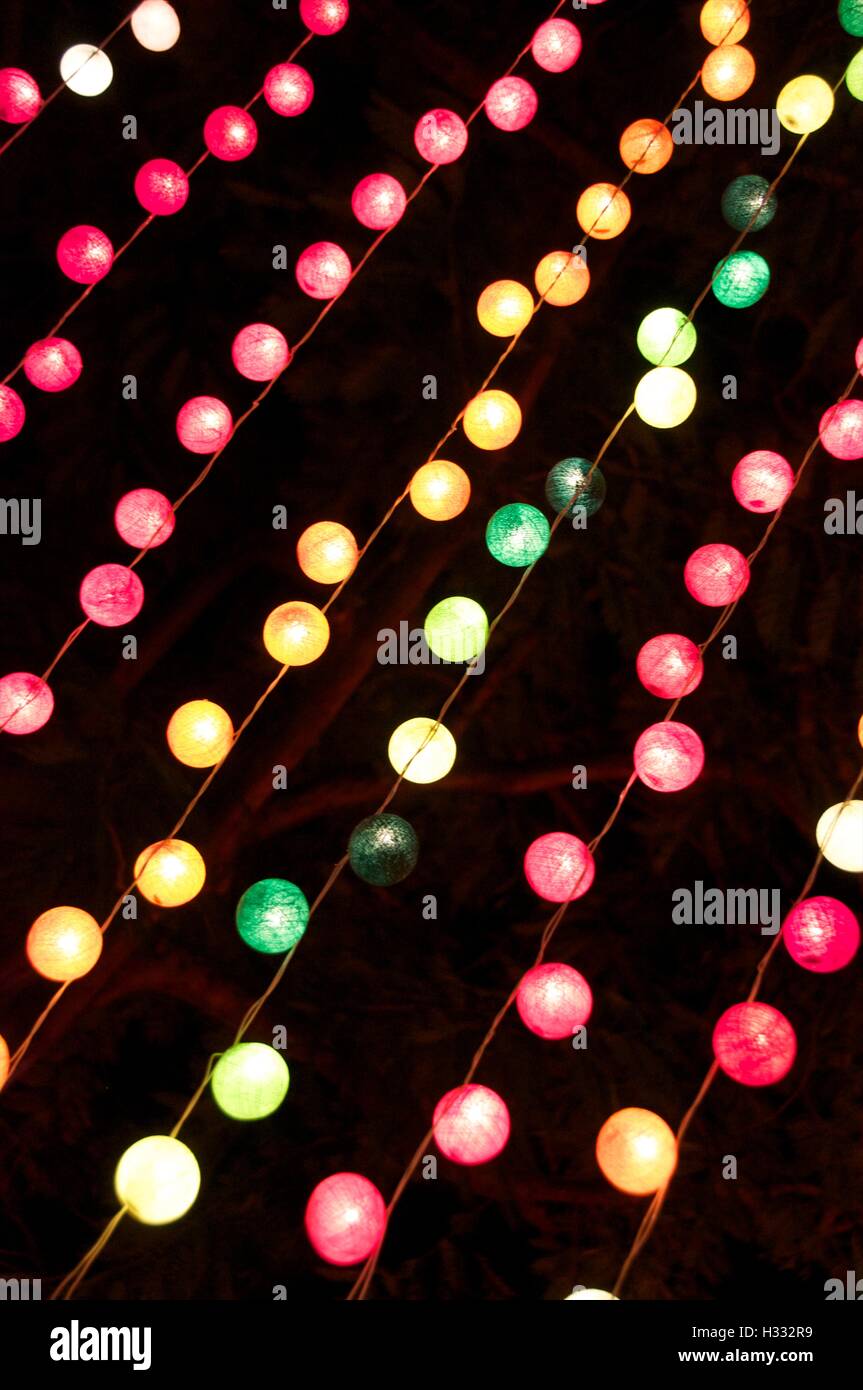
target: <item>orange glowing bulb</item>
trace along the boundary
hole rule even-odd
[[[641,1108],[627,1108],[614,1113],[601,1128],[596,1143],[597,1162],[603,1174],[612,1185],[629,1194],[641,1196],[653,1193],[666,1184],[674,1173],[677,1161],[677,1145],[675,1135],[665,1121],[655,1113]]]
[[[302,572],[313,581],[323,584],[339,583],[350,576],[358,563],[359,553],[356,540],[349,529],[336,522],[324,521],[312,525],[303,532],[297,544],[297,557]]]
[[[721,45],[707,55],[702,68],[701,77],[703,88],[708,95],[718,100],[729,101],[736,99],[746,92],[754,80],[756,68],[755,61],[751,53],[741,45]]]
[[[167,739],[170,750],[177,759],[186,766],[197,768],[211,767],[220,762],[232,746],[234,730],[230,716],[221,706],[207,700],[194,700],[181,705],[173,714],[167,727]]]
[[[0,1034],[0,1089],[1,1091],[8,1077],[9,1071],[10,1056],[8,1046],[4,1038]]]
[[[702,9],[700,17],[701,31],[706,41],[714,45],[730,45],[737,44],[744,38],[750,27],[750,17],[746,0],[707,0]]]
[[[198,850],[187,842],[177,839],[167,839],[149,846],[138,856],[133,870],[137,888],[147,900],[160,907],[176,907],[191,901],[202,889],[206,875],[205,864]]]
[[[576,218],[585,234],[597,239],[610,239],[620,235],[630,221],[631,207],[628,197],[623,191],[608,183],[597,183],[586,188],[579,198],[576,209]]]
[[[506,392],[498,390],[487,390],[476,396],[466,408],[463,419],[463,426],[466,436],[476,447],[486,450],[494,450],[505,447],[514,441],[521,429],[522,417],[520,407],[514,398]]]
[[[508,337],[520,332],[529,322],[534,309],[534,300],[526,286],[514,280],[500,280],[488,285],[482,292],[477,303],[477,313],[480,324],[484,329],[495,336]]]
[[[667,127],[657,120],[646,118],[634,122],[625,129],[621,137],[619,146],[621,157],[626,167],[640,174],[652,174],[663,168],[670,161],[674,148],[674,141]]]
[[[456,464],[445,460],[437,459],[425,464],[418,469],[411,482],[409,494],[411,502],[418,513],[429,520],[444,521],[452,519],[466,508],[470,495],[470,481],[466,472]]]
[[[27,937],[26,952],[31,965],[39,974],[53,981],[71,981],[88,973],[96,963],[101,953],[103,940],[99,925],[91,914],[75,907],[61,906],[42,913],[33,923]]]
[[[536,288],[547,304],[557,307],[566,307],[576,303],[586,294],[590,281],[590,275],[583,255],[565,251],[555,251],[544,256],[538,264],[535,273]]]
[[[294,666],[307,665],[319,658],[329,642],[329,624],[323,612],[314,605],[300,601],[293,601],[279,606],[270,613],[264,625],[263,640],[267,652],[281,664]]]

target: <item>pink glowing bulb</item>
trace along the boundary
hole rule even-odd
[[[344,291],[351,279],[351,262],[345,251],[335,243],[323,241],[312,244],[301,253],[296,266],[296,279],[302,291],[314,299],[326,300],[333,299]]]
[[[404,188],[398,180],[384,172],[366,176],[358,183],[353,192],[351,202],[352,210],[358,221],[365,227],[379,231],[388,229],[396,225],[404,213],[407,201]]]
[[[679,722],[667,721],[648,727],[637,740],[634,751],[634,767],[639,780],[652,789],[664,793],[679,791],[691,785],[701,773],[704,763],[704,751],[701,739],[689,726]]]
[[[521,980],[516,997],[517,1010],[526,1027],[541,1038],[557,1040],[572,1036],[576,1029],[587,1023],[592,1010],[592,992],[584,977],[570,966],[562,963],[544,963],[529,970]]]
[[[94,284],[107,274],[113,263],[114,253],[111,241],[99,228],[87,225],[80,225],[69,229],[61,238],[55,251],[60,268],[67,277],[79,284]]]
[[[311,104],[314,94],[314,84],[311,76],[306,69],[297,64],[286,62],[274,66],[267,74],[264,81],[264,99],[273,111],[285,117],[295,117],[305,112]]]
[[[23,402],[17,392],[10,386],[0,385],[0,442],[5,442],[15,437],[22,429],[26,416],[26,412]]]
[[[582,47],[581,35],[576,26],[566,19],[550,19],[539,26],[534,35],[531,46],[532,56],[540,68],[553,73],[560,73],[572,67],[579,57]]]
[[[25,374],[32,385],[47,392],[57,392],[67,389],[77,381],[82,371],[81,355],[71,342],[58,336],[36,341],[26,352],[23,367]]]
[[[516,76],[510,76],[498,80],[492,84],[485,98],[484,107],[487,117],[494,126],[506,132],[514,132],[522,129],[528,125],[536,113],[538,102],[537,94],[529,82]]]
[[[738,549],[722,543],[713,543],[701,547],[692,553],[685,565],[684,578],[687,589],[695,599],[706,606],[723,607],[741,597],[748,585],[750,574],[748,562]]]
[[[250,114],[241,107],[227,105],[215,109],[208,117],[204,126],[204,138],[207,148],[214,157],[222,161],[233,162],[249,157],[256,145],[258,136],[256,123]]]
[[[465,150],[468,140],[468,130],[462,119],[454,112],[448,109],[438,108],[425,113],[420,119],[415,129],[414,140],[419,154],[432,165],[448,164],[458,159]]]
[[[157,216],[171,215],[181,210],[188,198],[189,190],[188,177],[180,165],[168,159],[156,158],[143,164],[135,177],[134,188],[135,196],[146,211]]]
[[[855,365],[857,368],[858,372],[863,372],[863,339],[862,337],[858,344],[855,353]]]
[[[246,379],[259,382],[271,380],[280,374],[288,364],[291,356],[287,341],[282,333],[272,325],[255,323],[242,328],[233,341],[231,352],[234,365],[239,373]]]
[[[490,1161],[500,1154],[508,1140],[510,1132],[510,1119],[508,1109],[502,1098],[490,1088],[475,1083],[456,1087],[444,1095],[435,1108],[432,1122],[435,1142],[443,1155],[452,1161],[463,1165],[472,1166]]]
[[[90,620],[99,626],[116,627],[126,624],[137,616],[143,604],[144,591],[142,582],[133,570],[117,564],[110,563],[96,567],[86,575],[80,587],[79,596],[82,609]]]
[[[173,533],[175,525],[175,514],[171,503],[165,495],[158,491],[148,488],[138,488],[124,495],[117,504],[114,519],[117,532],[124,541],[139,550],[155,548],[165,543]]]
[[[794,474],[790,465],[784,457],[772,451],[756,450],[745,455],[736,466],[731,478],[732,489],[737,500],[745,509],[754,512],[773,512],[783,505],[792,492],[794,484]]]
[[[840,969],[847,965],[857,952],[860,942],[860,928],[856,917],[846,905],[831,897],[822,896],[804,899],[791,910],[782,926],[783,942],[796,963],[808,970],[818,973],[829,973]]]
[[[0,728],[4,732],[15,735],[26,735],[37,731],[45,725],[53,712],[54,704],[53,694],[45,681],[31,673],[17,672],[6,675],[0,681]]]
[[[792,1067],[796,1053],[796,1037],[793,1027],[783,1014],[771,1006],[756,1001],[738,1004],[725,1011],[716,1024],[713,1035],[713,1049],[716,1062],[728,1076],[744,1085],[759,1086],[774,1084],[784,1078]]]
[[[529,885],[534,892],[545,900],[560,903],[574,900],[584,895],[592,885],[595,873],[594,857],[583,841],[566,832],[550,832],[534,840],[528,848],[524,858],[524,870]]]
[[[211,396],[199,396],[190,399],[181,408],[177,415],[176,430],[181,444],[193,453],[202,454],[212,453],[224,447],[230,439],[233,427],[232,415],[226,404],[219,399]]]
[[[329,36],[339,31],[347,23],[349,16],[349,0],[300,0],[300,16],[303,23],[311,32],[319,36]]]
[[[680,634],[661,634],[647,641],[639,651],[636,661],[637,676],[647,691],[661,698],[676,699],[694,691],[701,682],[703,675],[703,663],[699,650],[691,640]]]
[[[34,118],[41,108],[42,100],[38,85],[32,77],[22,69],[11,67],[0,69],[0,119],[11,124],[23,124]]]
[[[863,400],[852,399],[844,400],[829,408],[823,415],[819,424],[819,434],[822,445],[828,453],[839,460],[848,461],[863,458]]]
[[[364,1260],[380,1245],[386,1229],[386,1209],[383,1197],[375,1185],[362,1175],[350,1172],[339,1172],[318,1183],[308,1201],[305,1214],[305,1226],[308,1238],[318,1255],[328,1263],[339,1266],[349,1266]]]

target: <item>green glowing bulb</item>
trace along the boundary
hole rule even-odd
[[[863,0],[839,0],[838,11],[839,22],[846,32],[855,37],[863,37]]]
[[[715,296],[725,307],[736,308],[751,307],[763,297],[770,283],[770,269],[765,259],[756,252],[746,250],[736,252],[723,259],[715,268],[712,289]]]
[[[761,230],[771,222],[776,212],[777,200],[775,193],[767,195],[770,185],[766,179],[758,175],[741,175],[730,182],[724,190],[721,201],[721,212],[727,223],[734,229],[740,231],[748,228],[751,232]],[[754,218],[750,228],[750,219]]]
[[[273,1113],[282,1103],[289,1089],[289,1069],[282,1056],[271,1046],[259,1043],[241,1043],[231,1047],[220,1057],[213,1070],[211,1078],[212,1093],[217,1105],[229,1117],[239,1120],[253,1120],[263,1118]]]
[[[863,100],[863,49],[861,49],[851,61],[845,75],[846,84],[851,95],[858,100]]]
[[[673,308],[661,308],[651,312],[642,320],[637,333],[637,347],[644,357],[654,365],[678,366],[690,357],[696,346],[697,334],[694,326],[681,311]]]
[[[407,877],[416,865],[419,847],[417,837],[411,825],[399,816],[389,813],[382,813],[367,818],[358,824],[350,836],[348,851],[351,867],[361,880],[376,886],[390,886]]]
[[[468,597],[455,596],[443,600],[434,606],[427,615],[424,626],[425,638],[430,650],[444,662],[472,662],[485,648],[488,635],[488,622],[486,613],[480,605]]]
[[[543,513],[529,504],[514,503],[505,506],[496,511],[489,521],[486,530],[486,544],[491,555],[503,565],[522,568],[530,565],[544,553],[548,546],[550,538],[550,525]]]
[[[304,894],[294,883],[278,878],[268,878],[255,883],[242,896],[236,908],[236,924],[240,936],[252,949],[269,954],[281,953],[290,950],[303,936],[309,920],[309,904]]]
[[[573,499],[570,511],[571,516],[580,508],[587,518],[593,515],[603,506],[607,490],[604,476],[598,467],[591,472],[591,461],[578,457],[562,459],[551,468],[546,479],[545,492],[548,503],[556,515]],[[591,481],[584,485],[589,475]]]

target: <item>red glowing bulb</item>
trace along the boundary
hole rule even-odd
[[[857,368],[858,372],[863,372],[863,339],[862,337],[858,344],[855,353],[855,365]]]
[[[529,970],[522,979],[516,997],[517,1010],[526,1027],[542,1038],[556,1040],[572,1036],[576,1029],[587,1023],[592,1010],[592,992],[584,977],[570,966],[560,963],[544,963]]]
[[[531,46],[532,55],[538,66],[549,72],[558,73],[568,70],[577,60],[583,47],[580,33],[576,26],[566,19],[550,19],[539,26],[534,35]]]
[[[175,516],[172,505],[168,498],[160,492],[149,488],[138,488],[124,495],[117,504],[114,517],[116,529],[123,540],[137,549],[151,549],[162,545],[170,538],[175,526]]]
[[[5,442],[15,437],[22,429],[26,416],[26,412],[23,402],[17,392],[9,386],[0,384],[0,442]]]
[[[182,209],[188,199],[189,183],[187,176],[180,165],[168,159],[157,158],[143,164],[135,177],[134,188],[135,196],[146,211],[157,216],[171,215]]]
[[[291,356],[287,341],[282,333],[272,325],[255,323],[245,326],[235,337],[231,350],[233,363],[239,373],[247,379],[260,382],[274,379],[287,365]]]
[[[300,16],[303,23],[311,32],[319,36],[328,36],[336,33],[346,24],[349,17],[349,0],[300,0]]]
[[[211,154],[220,161],[235,162],[249,156],[255,148],[258,136],[256,123],[250,114],[241,107],[227,105],[215,109],[208,117],[204,126],[204,141]]]
[[[745,455],[737,464],[732,475],[731,484],[736,499],[746,509],[753,512],[773,512],[783,505],[792,492],[794,484],[794,474],[790,465],[784,457],[772,451],[756,450]]]
[[[330,1264],[346,1266],[365,1260],[380,1244],[386,1229],[386,1208],[383,1198],[375,1185],[362,1175],[349,1172],[341,1172],[324,1179],[314,1189],[306,1206],[305,1225],[307,1236],[318,1255]]]
[[[59,241],[56,252],[57,260],[61,270],[70,279],[81,284],[94,284],[105,276],[113,265],[114,253],[111,241],[99,228],[87,225],[79,225],[68,230]]]
[[[80,354],[71,342],[58,336],[37,341],[26,351],[23,367],[25,374],[32,385],[47,392],[58,392],[66,389],[76,382],[82,372],[82,360]]]
[[[636,669],[639,680],[650,693],[661,698],[676,699],[692,692],[697,688],[703,677],[703,663],[699,650],[691,640],[680,634],[662,634],[648,640],[641,648],[636,659]]]
[[[848,964],[857,952],[860,942],[860,928],[856,917],[846,905],[831,897],[822,896],[804,899],[791,910],[784,922],[782,930],[783,941],[793,959],[805,969],[818,973],[828,973],[842,968]]]
[[[432,165],[448,164],[458,159],[465,150],[468,139],[468,131],[466,125],[456,113],[448,109],[438,108],[425,113],[415,127],[414,140],[419,154]]]
[[[496,1092],[482,1085],[470,1084],[455,1088],[444,1095],[435,1108],[432,1122],[435,1142],[443,1155],[456,1163],[471,1166],[490,1161],[500,1154],[507,1142],[510,1132],[510,1119],[507,1105]]]
[[[298,116],[307,110],[313,100],[314,92],[313,79],[306,69],[297,64],[286,62],[274,66],[266,75],[263,88],[264,99],[273,111],[282,116],[291,117]]]
[[[829,408],[823,415],[819,424],[819,436],[824,449],[835,458],[845,461],[855,460],[863,458],[863,400],[847,399]]]
[[[525,854],[524,869],[529,886],[543,899],[558,903],[572,901],[584,895],[592,885],[595,873],[594,857],[583,841],[566,832],[549,832],[532,842]]]
[[[401,219],[406,207],[406,196],[404,188],[398,180],[384,172],[366,176],[358,183],[353,192],[351,202],[353,213],[361,224],[368,228],[379,231],[391,228]]]
[[[528,125],[536,113],[538,102],[537,94],[529,82],[517,76],[508,76],[494,82],[485,97],[484,108],[489,121],[499,129],[508,132],[521,130]]]
[[[0,69],[0,120],[14,124],[22,124],[29,121],[38,114],[42,104],[42,99],[38,85],[32,77],[22,69],[11,67]]]
[[[296,279],[302,291],[314,299],[329,300],[342,293],[349,283],[351,276],[351,263],[345,251],[335,243],[323,241],[312,244],[301,253],[296,266]]]
[[[722,607],[741,597],[748,585],[750,574],[748,562],[738,549],[722,543],[713,543],[701,547],[692,553],[685,565],[684,578],[687,589],[695,599],[706,606]]]
[[[128,623],[138,615],[143,604],[144,592],[142,581],[133,570],[117,564],[111,563],[96,567],[87,574],[81,584],[79,594],[81,606],[88,618],[97,625],[107,627],[117,627]]]
[[[634,751],[634,763],[637,776],[646,786],[663,793],[679,791],[691,785],[701,773],[704,763],[704,751],[701,739],[689,726],[679,722],[667,721],[648,727],[637,740]]]
[[[53,694],[45,681],[31,673],[18,672],[9,674],[0,679],[0,731],[16,735],[24,735],[32,733],[43,727],[51,716],[54,706]]]
[[[231,413],[226,404],[217,398],[209,396],[193,397],[183,405],[177,415],[176,428],[179,441],[190,451],[199,454],[208,454],[223,448],[231,437],[233,426]]]
[[[793,1027],[783,1013],[762,1002],[747,1002],[733,1006],[724,1012],[716,1024],[713,1035],[713,1052],[718,1065],[728,1076],[744,1085],[759,1086],[774,1084],[784,1078],[792,1067],[796,1053],[796,1037]]]

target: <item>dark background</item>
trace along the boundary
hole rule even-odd
[[[612,808],[639,732],[665,711],[635,680],[636,650],[659,630],[705,637],[715,616],[686,595],[681,565],[694,547],[714,539],[752,549],[765,523],[736,506],[728,477],[744,451],[774,447],[796,464],[850,375],[860,334],[860,110],[843,87],[831,122],[811,138],[782,187],[775,221],[750,241],[771,263],[774,283],[756,308],[735,313],[709,297],[698,317],[696,413],[667,433],[630,420],[605,460],[609,499],[585,535],[562,528],[448,720],[460,748],[454,773],[431,788],[404,786],[394,806],[417,827],[422,857],[412,877],[388,892],[342,875],[251,1036],[287,1025],[292,1091],[275,1117],[245,1127],[223,1117],[207,1095],[183,1133],[203,1168],[201,1197],[185,1220],[159,1230],[125,1222],[83,1289],[92,1297],[268,1299],[277,1283],[302,1299],[342,1298],[354,1276],[319,1263],[302,1235],[303,1206],[314,1183],[341,1167],[365,1172],[389,1196],[443,1091],[458,1083],[492,1015],[534,955],[547,912],[525,885],[520,859],[534,836],[559,827],[590,839]],[[67,901],[104,917],[142,848],[165,834],[203,777],[170,757],[163,730],[179,702],[208,696],[240,720],[275,672],[259,637],[266,613],[289,598],[323,599],[295,564],[295,537],[314,519],[340,519],[363,540],[488,370],[501,345],[477,326],[475,298],[495,278],[531,279],[539,256],[579,241],[574,204],[588,182],[619,178],[618,136],[638,116],[664,117],[704,58],[698,6],[612,1],[578,16],[585,51],[569,74],[547,75],[526,61],[541,107],[527,131],[504,135],[479,118],[462,161],[439,172],[181,514],[172,541],[145,559],[137,662],[120,659],[122,630],[90,628],[55,672],[56,715],[37,736],[4,740],[3,1031],[14,1048],[51,993],[26,965],[23,939],[37,913]],[[458,592],[497,612],[517,577],[488,556],[482,534],[493,509],[518,498],[544,507],[543,477],[560,457],[595,454],[646,367],[633,342],[640,318],[659,304],[688,308],[734,237],[719,215],[721,190],[739,172],[775,173],[793,143],[786,132],[777,158],[744,147],[680,147],[663,173],[632,179],[633,223],[617,241],[590,245],[591,291],[574,309],[544,308],[496,381],[523,404],[525,428],[509,450],[482,454],[459,436],[445,450],[471,473],[473,500],[457,521],[434,526],[403,505],[333,609],[331,645],[316,666],[291,673],[261,713],[185,830],[207,861],[207,887],[190,906],[113,923],[97,970],[66,993],[2,1101],[3,1273],[53,1278],[71,1268],[114,1210],[113,1167],[128,1143],[169,1127],[276,963],[243,947],[232,924],[236,899],[258,877],[287,876],[314,897],[351,833],[391,784],[386,740],[403,718],[435,712],[456,678],[451,669],[378,666],[375,634]],[[387,1299],[560,1299],[575,1282],[610,1288],[644,1207],[605,1184],[592,1156],[599,1125],[621,1105],[654,1107],[676,1126],[708,1066],[714,1018],[745,995],[765,942],[755,928],[673,927],[671,891],[694,883],[799,891],[815,854],[814,822],[855,777],[862,680],[859,539],[824,536],[823,501],[852,487],[860,471],[817,452],[733,620],[738,661],[710,652],[705,680],[682,714],[704,737],[707,767],[693,789],[665,798],[637,785],[601,852],[595,888],[569,911],[551,954],[583,970],[596,996],[587,1053],[539,1041],[511,1015],[478,1076],[508,1100],[514,1134],[498,1162],[470,1171],[441,1161],[437,1182],[414,1180],[393,1221],[373,1293]],[[350,192],[361,175],[384,168],[411,187],[424,168],[411,142],[417,116],[437,104],[468,114],[549,11],[542,3],[358,0],[346,29],[306,50],[317,98],[304,117],[287,122],[258,104],[259,146],[242,164],[204,163],[183,213],[154,223],[67,325],[86,367],[72,391],[50,397],[25,386],[27,427],[2,453],[4,495],[43,498],[43,544],[1,538],[3,670],[42,670],[79,617],[76,587],[91,566],[130,555],[113,531],[113,505],[128,488],[149,484],[177,497],[200,465],[175,439],[175,412],[189,395],[216,393],[239,415],[256,391],[231,368],[230,341],[247,321],[273,321],[294,342],[318,311],[271,255],[332,238],[357,260],[372,237],[350,215]],[[763,991],[796,1025],[800,1055],[785,1083],[758,1092],[719,1078],[690,1134],[662,1221],[626,1288],[630,1298],[823,1299],[824,1279],[863,1269],[859,961],[834,977],[807,974],[780,950]],[[302,34],[295,8],[216,0],[179,6],[184,33],[169,54],[146,53],[125,30],[111,46],[114,84],[95,101],[64,93],[2,160],[4,371],[76,296],[53,254],[67,227],[93,221],[119,245],[141,219],[131,181],[145,158],[196,159],[205,115],[218,103],[244,103]],[[834,82],[855,50],[831,5],[756,3],[748,43],[760,70],[742,105],[771,105],[785,80],[811,70]],[[64,48],[108,33],[121,8],[70,3],[3,6],[1,62],[27,67],[49,91]],[[825,865],[817,886],[858,908],[859,883]],[[588,764],[589,789],[571,790],[572,764]],[[720,1179],[724,1154],[738,1155],[739,1181]],[[121,400],[123,374],[138,376],[138,401]],[[288,533],[270,527],[276,503],[289,507]],[[722,401],[724,374],[738,375],[739,400]],[[121,139],[123,115],[138,116],[138,142]],[[288,791],[270,789],[276,763],[289,767]],[[424,374],[437,374],[439,400],[421,399]],[[438,895],[438,921],[421,917],[426,893]]]

